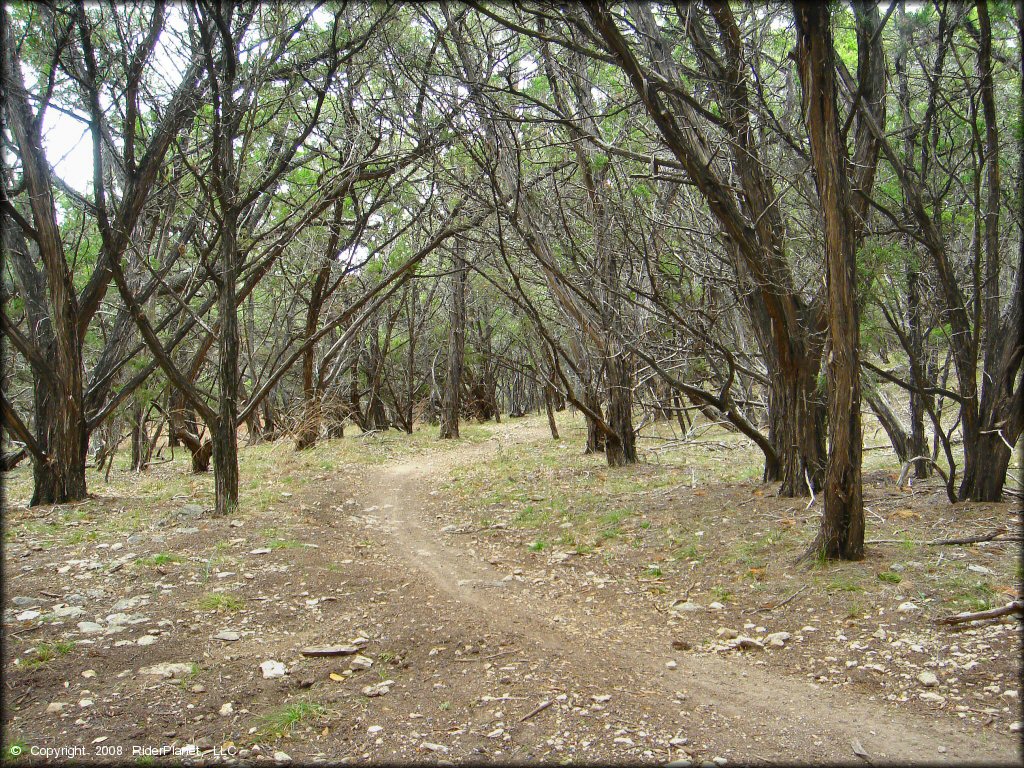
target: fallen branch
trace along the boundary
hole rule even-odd
[[[1021,537],[1015,537],[997,538],[1007,532],[1007,528],[999,528],[989,533],[976,536],[946,539],[935,539],[928,541],[913,541],[908,543],[921,546],[966,545],[993,541],[1002,542],[1021,542]],[[866,540],[864,544],[904,544],[909,542],[905,539],[877,539],[873,540]]]
[[[756,609],[756,612],[768,612],[780,608],[784,606],[793,600],[804,591],[809,588],[810,585],[804,585],[789,597],[777,604],[771,604]]]
[[[546,700],[532,710],[520,719],[520,722],[524,722],[548,708],[553,704],[553,699],[551,700]]]
[[[1015,600],[1001,607],[977,612],[965,612],[944,617],[935,620],[935,623],[945,625],[952,625],[1001,617],[1008,615],[1024,615],[1024,600]]]

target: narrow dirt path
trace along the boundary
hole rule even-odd
[[[923,717],[858,694],[826,689],[736,656],[725,659],[669,652],[671,637],[662,617],[641,604],[625,613],[579,610],[570,595],[553,600],[535,590],[528,580],[511,579],[462,537],[442,529],[430,490],[451,468],[478,460],[496,450],[496,439],[483,444],[470,445],[387,468],[370,478],[362,494],[362,502],[380,507],[396,555],[455,604],[447,620],[457,623],[465,614],[522,638],[524,649],[565,663],[560,667],[581,680],[601,679],[607,687],[633,693],[644,714],[661,721],[675,721],[715,750],[739,761],[830,762],[856,760],[855,750],[863,750],[871,759],[902,763],[947,761],[1004,762],[1019,758],[1019,746],[1011,736],[973,731],[950,716]],[[678,659],[678,669],[666,669],[668,656]]]

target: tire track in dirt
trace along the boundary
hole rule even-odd
[[[927,718],[864,697],[816,687],[805,681],[752,665],[742,658],[725,659],[678,654],[678,669],[666,670],[668,639],[657,615],[648,615],[646,624],[607,612],[586,616],[545,596],[532,595],[530,586],[520,581],[502,582],[503,575],[473,551],[440,530],[432,510],[431,485],[442,479],[447,469],[485,458],[498,444],[493,440],[382,469],[363,489],[363,502],[379,506],[395,545],[395,553],[432,581],[435,587],[465,609],[494,626],[524,637],[540,651],[565,658],[581,680],[599,677],[609,685],[645,693],[649,711],[677,721],[682,713],[674,692],[684,689],[688,692],[688,721],[679,724],[722,751],[729,749],[743,762],[769,761],[806,762],[854,760],[853,741],[857,741],[872,759],[890,762],[1006,762],[1018,759],[1021,746],[1010,736],[994,733],[976,733],[945,717]],[[936,745],[945,745],[947,752],[937,755]],[[458,621],[458,611],[453,611],[449,619]]]

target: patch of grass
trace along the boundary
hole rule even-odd
[[[32,656],[28,657],[22,662],[25,667],[29,669],[34,669],[54,659],[69,654],[74,648],[76,644],[72,641],[58,641],[52,644],[45,642],[39,644],[35,649]]]
[[[534,552],[541,552],[549,546],[545,540],[541,539],[532,542],[528,545],[528,549]]]
[[[446,700],[447,701],[440,702],[438,706],[441,711],[448,711],[451,706],[451,702]]]
[[[325,707],[318,703],[307,701],[298,701],[271,712],[261,717],[258,733],[261,737],[278,740],[288,736],[295,727],[304,722],[322,717],[326,711]]]
[[[664,574],[661,568],[657,566],[650,566],[641,573],[641,578],[654,579],[662,578]]]
[[[551,511],[529,504],[519,511],[513,519],[514,524],[521,527],[539,527],[548,523],[551,518]]]
[[[18,760],[28,754],[28,745],[21,738],[16,738],[5,745],[3,751],[2,755],[4,763],[12,762]]]
[[[140,558],[136,559],[135,563],[140,566],[153,567],[182,562],[183,558],[175,554],[163,552],[144,558]]]
[[[877,578],[881,581],[893,584],[898,584],[902,581],[902,577],[898,573],[891,571],[882,571],[877,574]]]
[[[244,607],[244,601],[233,595],[226,593],[218,593],[214,592],[203,595],[198,602],[198,608],[201,610],[230,613],[240,610]]]
[[[827,586],[828,591],[859,592],[865,592],[864,587],[849,576],[841,575],[836,575]]]
[[[998,594],[989,583],[982,581],[974,581],[959,577],[948,581],[950,595],[946,598],[946,602],[958,610],[975,611],[989,610],[997,602]]]
[[[292,539],[271,538],[266,544],[267,548],[274,550],[299,548],[303,545],[299,541]]]
[[[711,589],[711,593],[715,600],[722,603],[727,603],[732,599],[733,593],[727,588],[719,586],[716,586]]]

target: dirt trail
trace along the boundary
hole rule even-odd
[[[398,556],[433,582],[433,586],[457,604],[448,619],[453,623],[468,615],[522,638],[524,647],[568,663],[566,667],[581,680],[603,679],[609,687],[636,692],[641,707],[655,717],[679,720],[685,714],[687,731],[699,731],[704,741],[742,762],[775,761],[856,761],[854,743],[874,760],[890,762],[1005,762],[1019,756],[1019,745],[1012,736],[968,729],[953,716],[923,717],[856,693],[827,689],[756,664],[742,656],[719,658],[670,651],[671,634],[662,617],[642,604],[622,615],[607,608],[587,613],[578,609],[569,597],[554,600],[537,592],[528,580],[501,580],[508,575],[489,563],[467,537],[442,530],[430,491],[452,467],[468,464],[494,452],[499,442],[494,439],[384,469],[368,482],[362,501],[381,507]],[[678,668],[669,671],[664,664],[670,656],[678,661]],[[682,705],[675,695],[680,689],[688,692]],[[946,752],[937,754],[936,745],[945,745]]]

